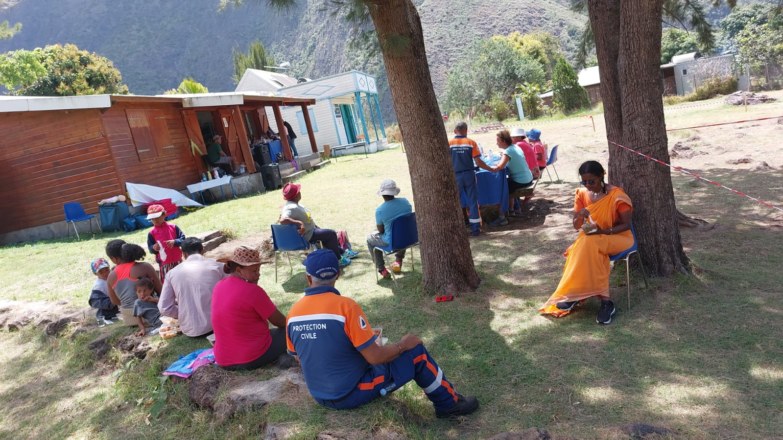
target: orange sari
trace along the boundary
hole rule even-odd
[[[577,239],[565,252],[566,261],[562,277],[556,290],[539,310],[540,313],[560,317],[570,313],[557,308],[556,303],[563,301],[579,301],[594,296],[608,296],[610,267],[609,256],[624,251],[633,245],[633,233],[629,230],[609,235],[589,235],[580,229]],[[601,229],[607,229],[614,226],[620,218],[620,213],[632,210],[632,203],[627,194],[620,187],[614,187],[601,199],[592,204],[587,188],[579,188],[576,193],[574,209],[576,213],[585,207],[591,212],[590,218]]]

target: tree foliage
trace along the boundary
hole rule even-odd
[[[558,59],[563,56],[559,40],[553,35],[544,31],[538,31],[526,34],[522,34],[515,31],[506,36],[495,36],[494,39],[501,39],[505,40],[522,56],[526,56],[539,62],[546,74],[546,79],[550,80],[555,65]]]
[[[663,0],[661,21],[669,27],[678,27],[685,30],[693,31],[699,46],[703,52],[711,51],[715,45],[715,38],[712,26],[709,20],[705,6],[709,2],[713,7],[725,2],[728,6],[733,8],[736,4],[736,0],[713,0],[703,2],[691,0]],[[589,55],[595,49],[594,34],[589,20],[585,25],[577,56],[577,66],[585,66]],[[588,0],[572,0],[572,10],[586,13]]]
[[[191,94],[208,93],[209,91],[207,87],[202,84],[191,77],[184,78],[176,89],[167,90],[164,94]]]
[[[445,106],[447,111],[459,111],[463,113],[470,113],[470,109],[487,106],[494,97],[509,103],[517,87],[522,83],[541,84],[545,81],[545,73],[541,64],[530,56],[522,54],[510,44],[506,38],[493,38],[478,41],[466,51],[464,57],[450,69],[446,85]]]
[[[553,101],[555,106],[567,114],[590,106],[589,98],[585,89],[579,85],[577,73],[573,68],[564,58],[560,58],[557,62],[553,74],[552,84],[553,86]]]
[[[236,50],[233,51],[234,74],[233,79],[236,84],[240,81],[246,69],[269,70],[268,67],[274,65],[274,60],[272,56],[267,53],[265,48],[261,42],[257,40],[250,44],[247,54]]]
[[[542,105],[543,105],[542,99],[538,96],[542,93],[542,88],[536,84],[525,83],[519,87],[518,91],[520,95],[525,117],[529,119],[535,119],[543,115]]]
[[[128,94],[128,87],[122,83],[121,74],[111,61],[99,55],[83,50],[72,44],[67,44],[63,46],[58,44],[35,49],[31,51],[19,50],[6,53],[0,56],[0,81],[12,94],[32,96],[64,96],[102,94]]]
[[[663,31],[661,46],[661,65],[670,62],[673,56],[688,53],[699,51],[699,46],[696,38],[694,34],[677,28],[668,28]]]
[[[11,38],[20,31],[22,27],[21,23],[17,23],[11,26],[8,21],[0,22],[0,40],[3,40]]]
[[[748,64],[754,68],[760,68],[769,65],[783,65],[783,15],[778,15],[763,24],[750,24],[743,29],[737,34],[736,41],[741,61]]]

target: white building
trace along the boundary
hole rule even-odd
[[[386,144],[386,134],[378,97],[375,77],[356,71],[329,76],[315,80],[299,80],[283,74],[247,68],[236,89],[237,92],[274,92],[285,96],[315,99],[317,103],[309,109],[312,128],[318,143],[316,149],[323,152],[325,144],[332,147],[358,144],[353,147],[340,150],[340,154],[364,152],[365,144],[368,152],[375,152],[384,148]],[[301,107],[282,107],[283,119],[289,122],[297,135],[296,146],[300,153],[311,150]],[[271,113],[268,119],[273,130],[280,132]]]

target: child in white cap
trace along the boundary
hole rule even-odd
[[[113,324],[116,317],[119,311],[117,306],[112,303],[108,295],[108,290],[107,279],[110,272],[110,267],[108,261],[102,258],[97,258],[91,261],[90,267],[93,273],[97,278],[92,288],[88,302],[91,307],[96,309],[96,318],[99,325]]]

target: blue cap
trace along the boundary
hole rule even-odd
[[[320,249],[309,254],[305,260],[304,263],[307,274],[315,278],[322,280],[330,280],[336,277],[339,273],[339,263],[337,258],[332,250],[324,249]]]
[[[529,140],[537,141],[540,139],[541,131],[537,129],[534,128],[527,132],[527,136]]]

